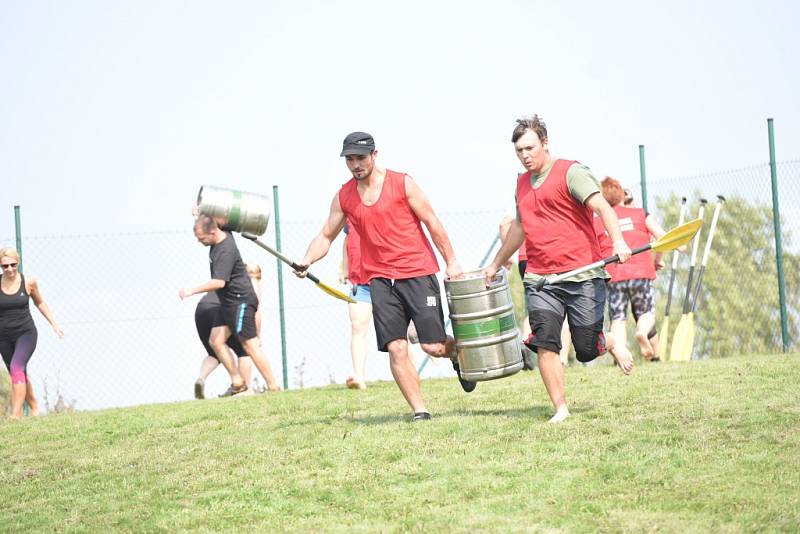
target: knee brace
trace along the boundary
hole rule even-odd
[[[572,334],[572,339],[576,354],[577,360],[583,363],[587,363],[595,359],[606,352],[606,341],[605,336],[602,330],[602,321],[593,326],[581,326],[571,328]]]

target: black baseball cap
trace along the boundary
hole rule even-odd
[[[343,140],[343,148],[340,156],[343,157],[349,155],[370,155],[375,149],[375,143],[373,138],[370,134],[363,132],[352,132]]]

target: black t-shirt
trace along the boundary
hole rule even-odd
[[[209,254],[211,263],[210,267],[212,279],[222,280],[226,282],[226,286],[216,291],[222,305],[235,305],[243,302],[254,305],[258,303],[252,284],[246,272],[245,266],[237,246],[231,233],[225,232],[226,238],[216,245],[212,245]]]

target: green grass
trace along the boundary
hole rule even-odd
[[[372,384],[365,392],[335,387],[257,396],[58,415],[0,423],[0,499],[0,529],[14,532],[181,531],[465,531],[628,532],[647,531],[698,532],[797,531],[800,527],[800,360],[796,356],[762,356],[677,364],[641,364],[628,379],[611,367],[568,369],[567,388],[573,417],[559,426],[545,423],[552,412],[537,371],[481,384],[473,394],[463,395],[455,380],[424,380],[423,389],[433,421],[409,424],[407,407],[393,382]]]

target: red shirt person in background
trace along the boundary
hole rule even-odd
[[[325,256],[346,222],[359,234],[362,282],[370,285],[374,323],[379,350],[389,353],[391,371],[401,392],[413,411],[413,421],[431,419],[423,401],[418,374],[409,355],[407,333],[410,322],[414,322],[422,350],[431,356],[451,358],[463,389],[470,393],[476,384],[461,378],[457,362],[454,339],[445,332],[440,286],[436,276],[439,266],[431,245],[421,228],[423,223],[446,263],[446,275],[451,278],[460,278],[462,269],[452,248],[448,235],[424,193],[409,175],[376,166],[377,152],[373,136],[363,132],[353,132],[345,138],[341,154],[352,176],[333,198],[328,218],[319,234],[312,240],[296,274],[302,277],[309,266]]]
[[[656,269],[661,267],[660,254],[642,253],[631,257],[629,261],[623,264],[610,264],[606,267],[611,277],[608,287],[608,304],[611,321],[611,331],[621,343],[625,343],[627,311],[630,304],[636,322],[636,337],[642,356],[648,360],[655,361],[659,359],[651,339],[655,334],[655,294],[653,281],[656,277]],[[641,208],[623,206],[626,194],[618,180],[607,176],[601,183],[603,196],[616,213],[624,240],[631,249],[647,244],[654,238],[658,239],[666,233],[652,215],[648,214]],[[594,225],[604,257],[612,254],[611,242],[599,218],[594,218]]]

